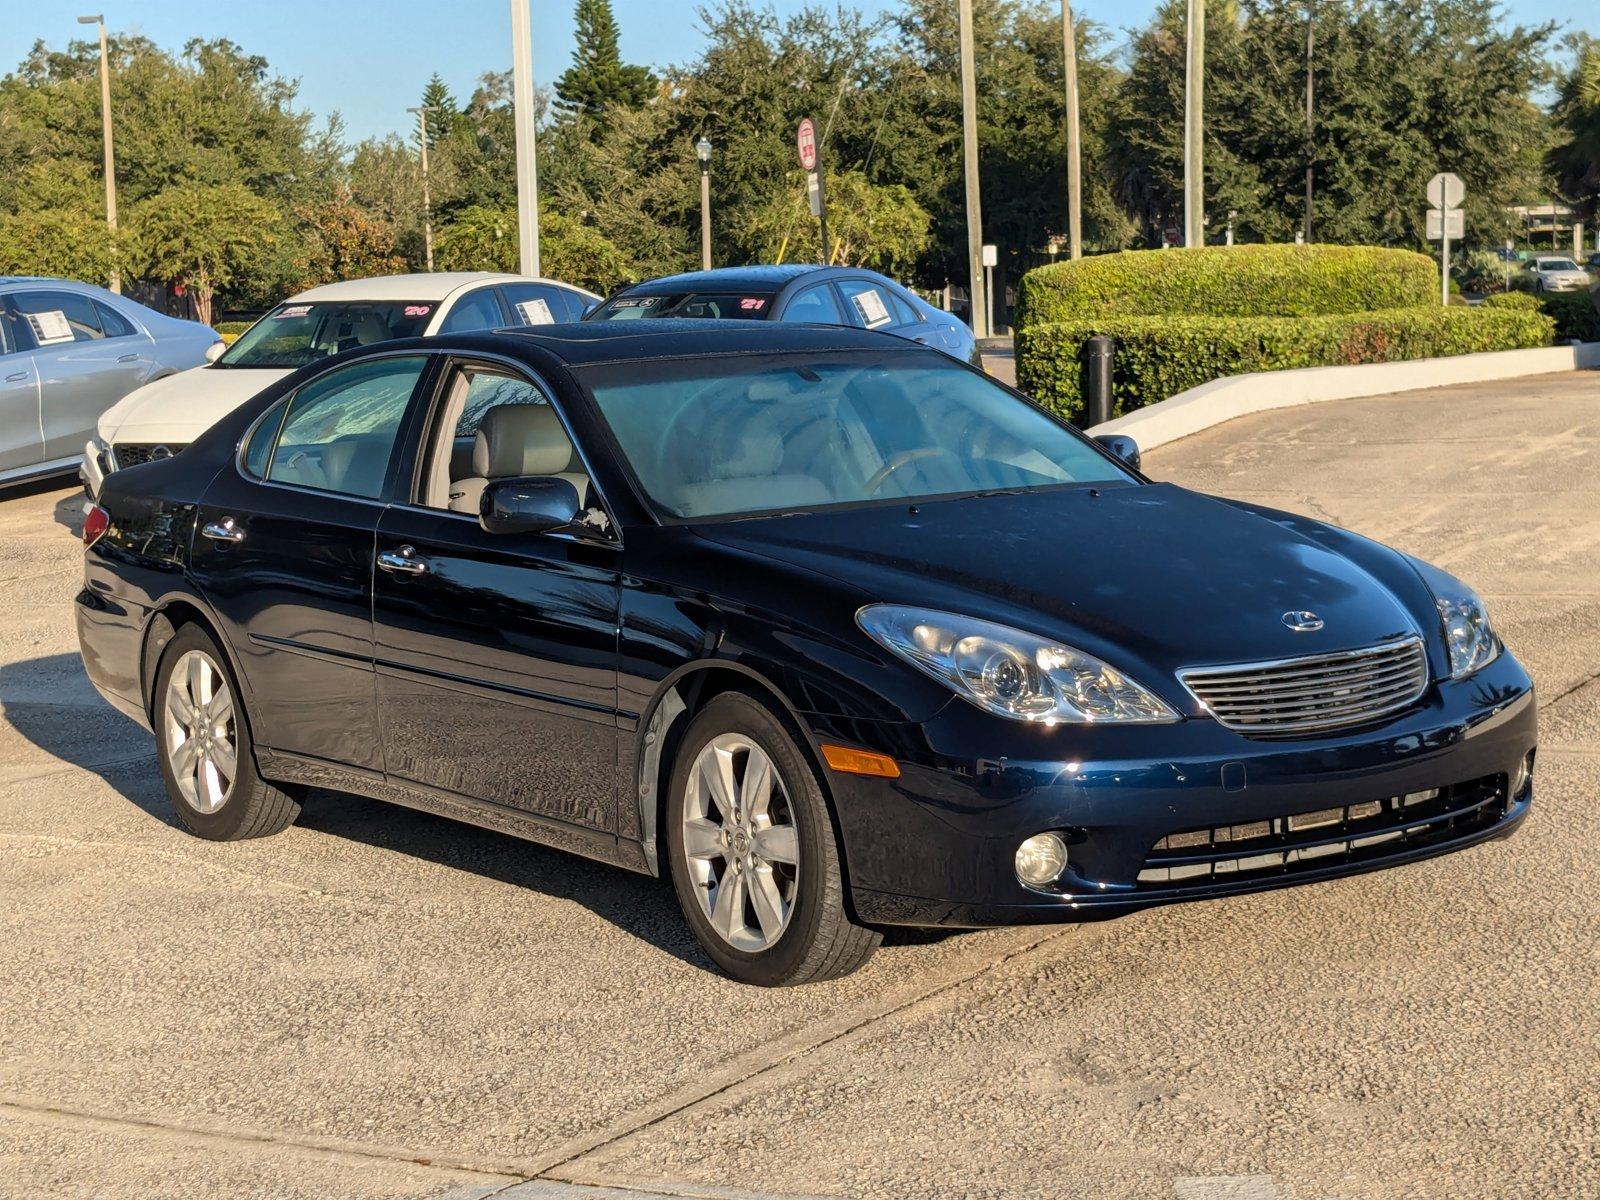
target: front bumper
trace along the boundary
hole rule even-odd
[[[1418,705],[1391,722],[1338,736],[1276,741],[1246,738],[1205,717],[1157,727],[1036,729],[989,717],[956,700],[922,725],[887,725],[815,730],[821,739],[852,741],[895,756],[903,771],[898,781],[831,775],[856,914],[872,924],[979,926],[1097,919],[1156,905],[1313,882],[1414,861],[1506,835],[1524,819],[1531,805],[1532,783],[1508,794],[1536,743],[1536,704],[1530,679],[1508,652],[1470,679],[1433,684]],[[1043,830],[1060,831],[1070,846],[1068,871],[1046,890],[1027,889],[1015,878],[1014,855],[1020,841]],[[1245,834],[1241,841],[1157,849],[1163,839],[1202,830]]]
[[[91,439],[85,446],[79,469],[79,475],[84,485],[86,494],[91,501],[97,500],[104,478],[114,467],[109,450],[96,439]]]

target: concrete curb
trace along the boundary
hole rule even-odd
[[[1118,433],[1133,437],[1143,451],[1151,449],[1238,417],[1268,410],[1333,400],[1369,397],[1444,386],[1600,367],[1599,342],[1556,347],[1505,351],[1400,362],[1312,368],[1246,374],[1214,380],[1088,430],[1095,435]]]

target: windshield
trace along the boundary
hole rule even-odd
[[[1570,259],[1540,259],[1539,264],[1540,270],[1553,271],[1578,271],[1576,264]]]
[[[598,365],[579,372],[641,487],[658,507],[679,518],[697,518],[980,493],[1133,481],[1132,477],[1076,433],[972,370],[934,353],[874,350],[818,356],[738,356]]]
[[[773,293],[751,292],[721,292],[647,296],[620,296],[604,303],[585,319],[593,321],[628,320],[672,317],[714,319],[765,319],[769,314]]]
[[[281,305],[244,332],[215,365],[221,367],[293,369],[353,347],[421,335],[438,305],[432,301],[291,302]]]

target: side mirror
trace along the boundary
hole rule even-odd
[[[204,353],[204,357],[207,363],[210,364],[217,362],[228,348],[225,342],[218,340],[207,347]]]
[[[580,319],[585,319],[599,307],[599,301],[592,301],[586,303],[582,311]]]
[[[1136,440],[1126,435],[1113,434],[1097,436],[1093,439],[1103,448],[1136,470],[1141,470],[1141,453]]]
[[[480,525],[488,532],[498,534],[521,533],[539,533],[564,527],[573,523],[579,513],[579,497],[573,483],[557,477],[539,476],[493,480],[485,486],[480,502]]]

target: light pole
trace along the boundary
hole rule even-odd
[[[983,278],[982,253],[983,240],[978,155],[972,0],[959,0],[960,81],[962,100],[963,148],[971,313],[971,323],[976,338],[987,338],[990,332],[987,296]]]
[[[538,191],[535,99],[532,71],[532,45],[529,0],[510,0],[513,61],[513,87],[520,272],[534,277],[541,274],[538,210]]]
[[[107,226],[112,236],[116,234],[118,227],[110,96],[109,62],[107,36],[102,13],[77,17],[78,24],[94,24],[98,26],[100,58],[103,140],[103,165],[105,184]],[[110,290],[120,294],[120,272],[113,266],[109,282]]]
[[[1203,85],[1206,0],[1188,0],[1188,14],[1186,44],[1184,184],[1185,247],[1196,247],[1204,244],[1203,219]]]
[[[1069,257],[1074,260],[1082,256],[1081,222],[1081,146],[1079,116],[1079,96],[1075,34],[1069,0],[1062,0],[1062,10],[1067,158]]]
[[[1304,235],[1305,244],[1310,244],[1313,239],[1314,177],[1314,77],[1313,64],[1315,0],[1308,0],[1305,51],[1306,79],[1305,110],[1305,133],[1306,151]]]
[[[703,135],[694,146],[700,169],[701,201],[701,249],[702,269],[710,271],[711,267],[711,230],[709,173],[713,144]]]
[[[427,113],[437,110],[432,106],[420,105],[413,107],[408,107],[407,111],[417,115],[419,123],[420,153],[425,243],[425,258],[426,270],[431,273],[434,269],[433,234],[431,219],[431,202],[429,186],[428,142]]]

